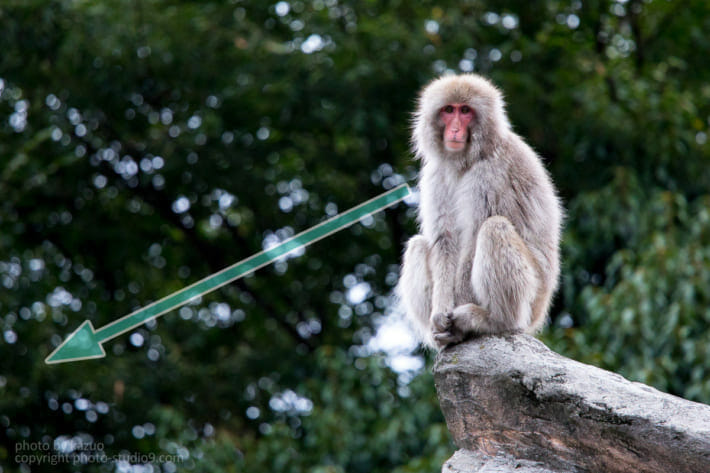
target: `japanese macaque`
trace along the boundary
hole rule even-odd
[[[491,82],[475,74],[441,77],[423,88],[414,119],[412,143],[417,157],[423,162],[419,179],[420,201],[419,212],[420,234],[411,238],[407,244],[397,293],[408,315],[428,345],[440,348],[459,342],[472,335],[517,332],[534,332],[544,325],[552,296],[557,287],[559,272],[559,247],[562,213],[559,201],[550,178],[537,154],[512,130],[505,112],[502,94]]]

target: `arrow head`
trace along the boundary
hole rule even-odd
[[[105,352],[100,341],[96,335],[91,322],[87,320],[76,330],[44,360],[48,364],[76,361],[85,359],[100,358],[105,356]]]

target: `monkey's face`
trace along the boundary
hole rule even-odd
[[[427,162],[450,163],[462,170],[477,160],[494,154],[497,140],[510,128],[504,110],[504,105],[501,93],[487,80],[475,74],[465,74],[457,76],[446,76],[436,79],[424,88],[419,98],[418,108],[414,117],[413,143],[417,156]]]
[[[474,111],[469,105],[458,103],[444,105],[439,112],[439,118],[443,125],[443,134],[442,138],[446,150],[451,152],[464,150],[470,138],[469,130],[474,118]]]

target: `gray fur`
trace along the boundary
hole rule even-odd
[[[403,259],[402,275],[397,290],[409,317],[420,330],[423,341],[432,346],[443,346],[460,341],[472,334],[514,332],[521,331],[534,332],[544,325],[552,296],[557,287],[559,274],[559,244],[562,215],[561,206],[550,178],[537,154],[512,130],[505,113],[502,93],[487,80],[475,74],[441,77],[426,86],[420,96],[413,129],[413,145],[416,156],[423,162],[419,183],[421,197],[419,211],[420,234],[409,240]],[[443,142],[443,124],[438,114],[444,105],[463,102],[474,109],[475,117],[469,125],[469,141],[463,150],[456,152],[446,151]]]

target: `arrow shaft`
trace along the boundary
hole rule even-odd
[[[165,297],[96,330],[95,335],[101,343],[118,336],[151,319],[155,318],[196,298],[247,275],[296,249],[309,245],[353,224],[362,218],[392,205],[405,198],[411,192],[405,184],[391,190],[298,234],[271,248],[251,256],[172,294]]]

